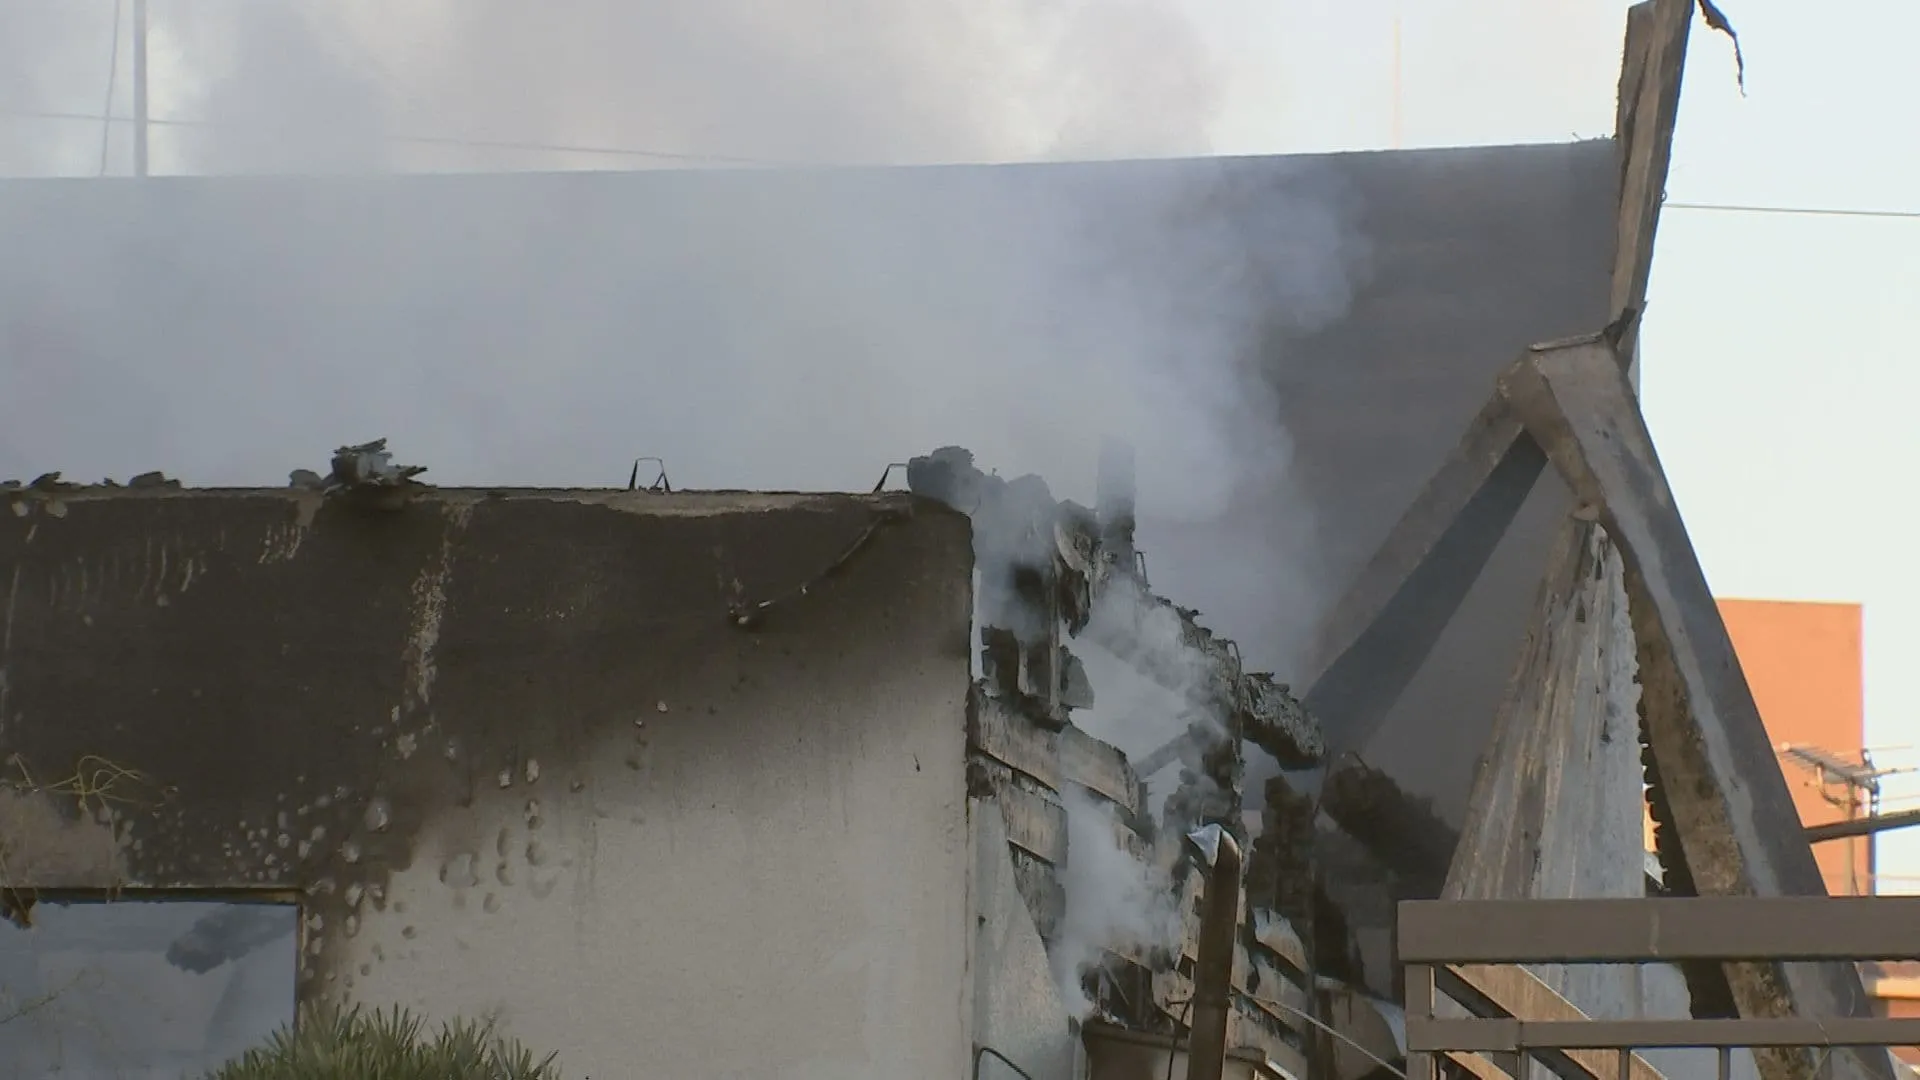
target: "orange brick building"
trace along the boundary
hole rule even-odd
[[[1816,767],[1815,761],[1829,756],[1857,766],[1865,744],[1861,605],[1855,604],[1721,599],[1719,607],[1769,735],[1777,750],[1803,824],[1821,824],[1866,814],[1865,793]],[[1873,845],[1867,837],[1816,844],[1815,853],[1831,895],[1863,895],[1873,892]]]
[[[1804,824],[1833,822],[1869,812],[1864,791],[1846,784],[1819,764],[1858,765],[1865,745],[1862,610],[1859,604],[1721,599],[1719,607]],[[1831,895],[1871,894],[1875,870],[1872,839],[1864,837],[1818,844],[1814,850]],[[1920,1017],[1920,965],[1865,965],[1868,989],[1880,1003],[1882,1015]],[[1920,1050],[1905,1048],[1895,1053],[1910,1065],[1920,1065]]]
[[[1866,813],[1864,796],[1831,776],[1823,777],[1810,759],[1831,756],[1849,764],[1858,762],[1860,749],[1865,745],[1862,632],[1862,610],[1859,604],[1723,599],[1717,602],[1771,740],[1777,751],[1803,825],[1827,823]],[[1830,894],[1842,895],[1870,893],[1873,872],[1872,843],[1867,837],[1819,844],[1814,849]]]

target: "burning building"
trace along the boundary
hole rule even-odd
[[[1691,3],[1659,0],[1633,9],[1617,138],[1564,145],[1208,161],[780,173],[145,180],[138,184],[8,184],[0,215],[7,250],[45,256],[6,265],[0,317],[14,347],[67,367],[123,353],[152,364],[204,354],[241,386],[240,356],[334,365],[307,390],[384,408],[529,352],[579,384],[637,352],[716,365],[758,348],[912,346],[931,317],[985,350],[1031,332],[1087,353],[1126,347],[1126,289],[1062,332],[1035,285],[1034,226],[1064,206],[1091,206],[1122,226],[1139,207],[1180,204],[1180,226],[1306,245],[1316,231],[1273,231],[1273,205],[1312,202],[1365,242],[1336,304],[1269,262],[1235,264],[1236,281],[1278,312],[1235,346],[1288,453],[1238,475],[1214,512],[1168,521],[1136,494],[1133,474],[1162,464],[1110,449],[1087,507],[950,446],[905,463],[907,494],[677,492],[634,471],[627,490],[434,485],[367,444],[274,489],[72,484],[50,474],[0,492],[0,755],[0,885],[19,923],[66,900],[229,901],[254,905],[168,928],[149,965],[210,979],[250,951],[288,949],[292,999],[410,1004],[431,1016],[487,1015],[589,1076],[1128,1077],[1180,1065],[1317,1080],[1396,1070],[1406,1050],[1393,910],[1402,899],[1643,895],[1641,748],[1670,781],[1656,807],[1670,889],[1771,894],[1801,888],[1799,856],[1766,837],[1771,782],[1746,769],[1740,739],[1695,721],[1699,684],[1676,675],[1636,706],[1636,679],[1694,661],[1643,649],[1627,595],[1678,596],[1630,544],[1685,542],[1626,518],[1579,460],[1554,365],[1633,360]],[[1716,992],[1746,1012],[1844,1005],[1844,980],[1735,967],[1658,993],[1548,967],[1475,983],[1477,1008],[1583,1019],[1698,1006]],[[850,338],[813,303],[832,270],[846,290],[920,305],[898,335]],[[778,410],[732,425],[738,395],[674,404],[673,422],[720,427],[775,456],[806,423]],[[1044,407],[1009,396],[1009,425],[1070,410],[1102,388],[1093,368]],[[72,306],[104,261],[126,296],[110,320]],[[1171,230],[1134,235],[1167,282],[1186,271]],[[621,402],[587,390],[569,400],[592,415],[550,439],[621,420]],[[689,285],[714,278],[746,282],[745,319]],[[494,269],[520,260],[542,268],[525,291],[504,288]],[[533,307],[554,332],[530,341],[504,313]],[[291,424],[298,401],[258,404],[248,422]],[[800,363],[757,391],[796,393],[808,372]],[[1720,793],[1738,787],[1755,816],[1728,820]],[[893,397],[930,413],[926,388],[894,381]],[[1268,587],[1283,574],[1335,582],[1324,591]],[[208,257],[188,267],[160,254],[197,241]],[[1458,1066],[1490,1075],[1495,1056],[1461,1052]],[[514,451],[472,436],[506,474]]]

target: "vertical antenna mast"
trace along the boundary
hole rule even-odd
[[[1401,148],[1403,139],[1402,88],[1402,17],[1397,10],[1392,21],[1392,71],[1391,94],[1391,146],[1395,149]]]
[[[133,96],[134,174],[139,177],[148,176],[148,48],[147,44],[148,16],[147,0],[133,0]]]

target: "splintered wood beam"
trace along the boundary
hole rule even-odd
[[[1618,94],[1615,140],[1620,149],[1622,167],[1610,312],[1640,307],[1644,303],[1651,267],[1660,206],[1664,198],[1682,84],[1684,61],[1695,0],[1651,0],[1630,7]],[[1621,354],[1630,361],[1634,357],[1637,333],[1631,326],[1621,342]]]
[[[1590,856],[1609,841],[1639,846],[1640,795],[1637,744],[1631,720],[1632,656],[1619,563],[1599,526],[1572,519],[1562,528],[1537,595],[1529,632],[1474,779],[1462,832],[1442,899],[1522,899],[1579,894],[1627,896],[1639,889],[1639,874],[1619,880],[1582,881],[1567,869],[1608,860]],[[1590,1017],[1538,973],[1521,966],[1459,965],[1440,980],[1449,995],[1475,1015],[1515,1017],[1523,1021],[1579,1021]],[[1619,1074],[1617,1056],[1607,1051],[1566,1051],[1552,1068],[1610,1080]],[[1613,1014],[1631,1013],[1632,982],[1623,971],[1586,971],[1588,990],[1615,995]],[[1661,1074],[1636,1054],[1628,1069],[1637,1080],[1656,1080]]]
[[[1604,533],[1593,523],[1571,520],[1561,530],[1540,587],[1526,639],[1474,775],[1461,835],[1440,898],[1454,900],[1535,898],[1578,895],[1565,884],[1549,888],[1543,859],[1564,849],[1590,849],[1606,842],[1611,826],[1639,824],[1641,805],[1635,735],[1630,725],[1633,651],[1629,641],[1607,641],[1626,605],[1616,575],[1608,577],[1610,546]],[[1641,881],[1600,882],[1594,894],[1633,895]]]
[[[1545,467],[1547,459],[1497,394],[1472,421],[1464,436],[1393,529],[1323,625],[1305,683],[1309,688],[1302,704],[1322,722],[1329,761],[1366,744],[1416,674],[1510,526]]]
[[[1305,683],[1309,688],[1302,704],[1322,722],[1328,760],[1336,763],[1345,752],[1361,748],[1373,736],[1422,665],[1506,533],[1548,461],[1504,397],[1496,391],[1471,422],[1461,440],[1395,526],[1322,625]],[[1598,333],[1532,346],[1519,363],[1535,353],[1595,347],[1614,357],[1613,344],[1632,326],[1637,313],[1630,311]]]
[[[1737,657],[1687,533],[1631,386],[1609,344],[1532,352],[1500,379],[1501,392],[1583,504],[1580,513],[1598,519],[1621,551],[1637,652],[1643,718],[1689,871],[1701,895],[1823,895],[1824,885]],[[1857,971],[1848,964],[1729,964],[1728,980],[1742,1017],[1867,1016],[1870,1004]],[[1764,1079],[1779,1080],[1808,1075],[1812,1057],[1800,1051],[1756,1051]],[[1834,1064],[1851,1075],[1891,1080],[1891,1064],[1882,1052],[1836,1054]]]

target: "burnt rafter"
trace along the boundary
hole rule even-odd
[[[1462,438],[1322,622],[1306,672],[1303,708],[1323,724],[1326,760],[1337,761],[1368,743],[1413,679],[1508,530],[1547,464],[1547,457],[1503,396],[1496,393],[1470,422]],[[1599,333],[1536,347],[1536,352],[1598,341],[1617,346],[1638,322],[1631,309]],[[1170,746],[1157,753],[1177,757],[1178,747]]]
[[[1826,891],[1752,695],[1685,528],[1633,391],[1610,343],[1529,352],[1500,379],[1500,391],[1582,503],[1579,515],[1599,522],[1621,551],[1642,692],[1640,707],[1649,748],[1663,779],[1662,792],[1691,883],[1702,895],[1813,896]],[[1845,964],[1779,964],[1759,962],[1728,965],[1726,978],[1743,1017],[1864,1016],[1870,1008],[1858,971]],[[1784,1054],[1762,1056],[1763,1077],[1802,1075],[1807,1065]],[[1884,1055],[1850,1055],[1855,1075],[1888,1076]]]
[[[1300,703],[1304,713],[1321,721],[1324,760],[1338,764],[1371,739],[1424,663],[1528,497],[1549,460],[1505,397],[1497,391],[1469,423],[1465,434],[1322,622]],[[1598,333],[1534,347],[1528,354],[1594,345],[1611,355],[1637,322],[1631,310]],[[1341,827],[1372,836],[1380,831],[1364,817],[1379,805],[1375,801],[1342,798],[1322,807]],[[1177,759],[1185,753],[1185,735],[1142,759],[1142,770],[1156,761]],[[1419,862],[1424,871],[1432,853],[1423,851]]]
[[[1649,757],[1661,782],[1655,795],[1671,872],[1702,895],[1814,895],[1823,891],[1818,871],[1749,691],[1659,463],[1619,351],[1625,319],[1601,333],[1533,347],[1508,369],[1462,443],[1400,523],[1329,621],[1329,660],[1305,701],[1328,720],[1334,748],[1354,745],[1373,728],[1418,667],[1539,472],[1551,461],[1580,501],[1575,518],[1598,525],[1620,552],[1641,691],[1640,708]],[[1727,985],[1741,1016],[1861,1015],[1868,1003],[1856,972],[1842,964],[1728,964]],[[1804,1062],[1763,1054],[1762,1071],[1769,1078],[1804,1075]],[[1883,1063],[1862,1054],[1853,1075],[1883,1077]]]

